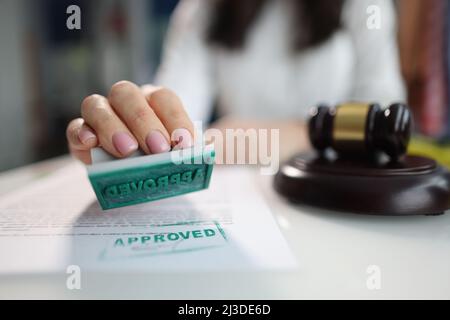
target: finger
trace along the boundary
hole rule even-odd
[[[118,115],[124,122],[134,135],[138,141],[141,148],[144,152],[153,154],[170,151],[170,138],[169,134],[164,126],[153,110],[149,106],[144,95],[139,87],[132,83],[127,81],[121,81],[112,86],[109,97],[109,101],[112,107]]]
[[[193,124],[183,106],[181,101],[175,93],[168,89],[159,87],[153,87],[153,91],[148,85],[145,89],[147,93],[146,97],[149,104],[170,134],[172,146],[176,148],[186,148],[193,145],[194,129]]]
[[[80,150],[72,149],[69,145],[69,149],[72,156],[81,161],[85,164],[91,164],[92,162],[91,154],[90,150]]]
[[[119,158],[126,157],[138,149],[138,143],[122,120],[117,116],[105,97],[98,95],[91,95],[84,100],[81,107],[82,116],[87,124],[96,132],[100,145],[108,152],[114,156]]]
[[[85,124],[83,118],[79,118],[71,121],[68,126],[66,132],[68,143],[70,153],[76,158],[86,164],[91,164],[91,159],[90,150],[98,145],[98,140],[95,134],[91,128]]]
[[[92,128],[85,124],[83,118],[78,118],[71,121],[68,126],[66,132],[67,139],[70,147],[74,149],[81,150],[88,150],[98,145],[98,140],[96,135]]]

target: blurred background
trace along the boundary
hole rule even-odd
[[[112,84],[121,79],[127,79],[140,83],[150,82],[159,62],[162,43],[170,15],[178,0],[38,0],[0,0],[0,171],[66,153],[65,128],[70,120],[79,115],[80,103],[84,96],[94,93],[107,93]],[[81,9],[82,30],[69,30],[66,26],[67,15],[66,10],[69,5],[78,5]]]
[[[79,107],[83,97],[93,93],[105,94],[114,82],[125,79],[141,84],[151,81],[160,59],[161,48],[170,15],[178,0],[0,0],[0,171],[67,153],[65,129],[68,122],[79,115]],[[415,139],[411,147],[417,152],[433,153],[445,160],[448,155],[447,141],[450,136],[450,104],[448,99],[450,62],[450,6],[447,0],[396,0],[396,5],[399,21],[398,41],[401,53],[402,70],[409,94],[409,102],[415,114],[416,132],[421,138]],[[81,8],[82,30],[66,29],[67,7],[75,4]]]

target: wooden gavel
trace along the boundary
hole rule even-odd
[[[320,152],[322,152],[329,148],[333,149],[341,156],[358,156],[371,155],[379,153],[383,153],[389,156],[393,161],[397,161],[406,153],[411,134],[412,122],[412,115],[407,105],[400,103],[396,103],[383,110],[379,104],[351,103],[345,103],[332,108],[322,105],[315,108],[311,111],[311,117],[309,121],[309,132],[310,140],[314,148]]]

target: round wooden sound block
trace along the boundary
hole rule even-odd
[[[318,156],[315,152],[297,155],[283,166],[275,178],[275,189],[281,194],[294,202],[332,210],[357,213],[379,215],[439,215],[450,209],[450,173],[431,159],[415,156],[406,156],[402,161],[394,163],[385,161],[368,161],[337,158],[333,156]]]

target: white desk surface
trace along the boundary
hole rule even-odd
[[[272,177],[261,176],[254,170],[262,192],[291,248],[299,262],[300,268],[292,272],[230,273],[166,274],[107,274],[91,273],[82,275],[82,290],[66,290],[66,274],[55,274],[0,277],[0,298],[136,298],[169,299],[338,299],[391,299],[395,298],[418,299],[450,299],[450,213],[441,216],[391,217],[366,216],[340,213],[309,208],[292,206],[278,196],[271,187]],[[0,195],[22,186],[27,181],[34,180],[72,161],[67,156],[0,174]],[[366,283],[369,276],[366,269],[371,265],[379,266],[381,273],[381,288],[377,290],[368,290]]]

